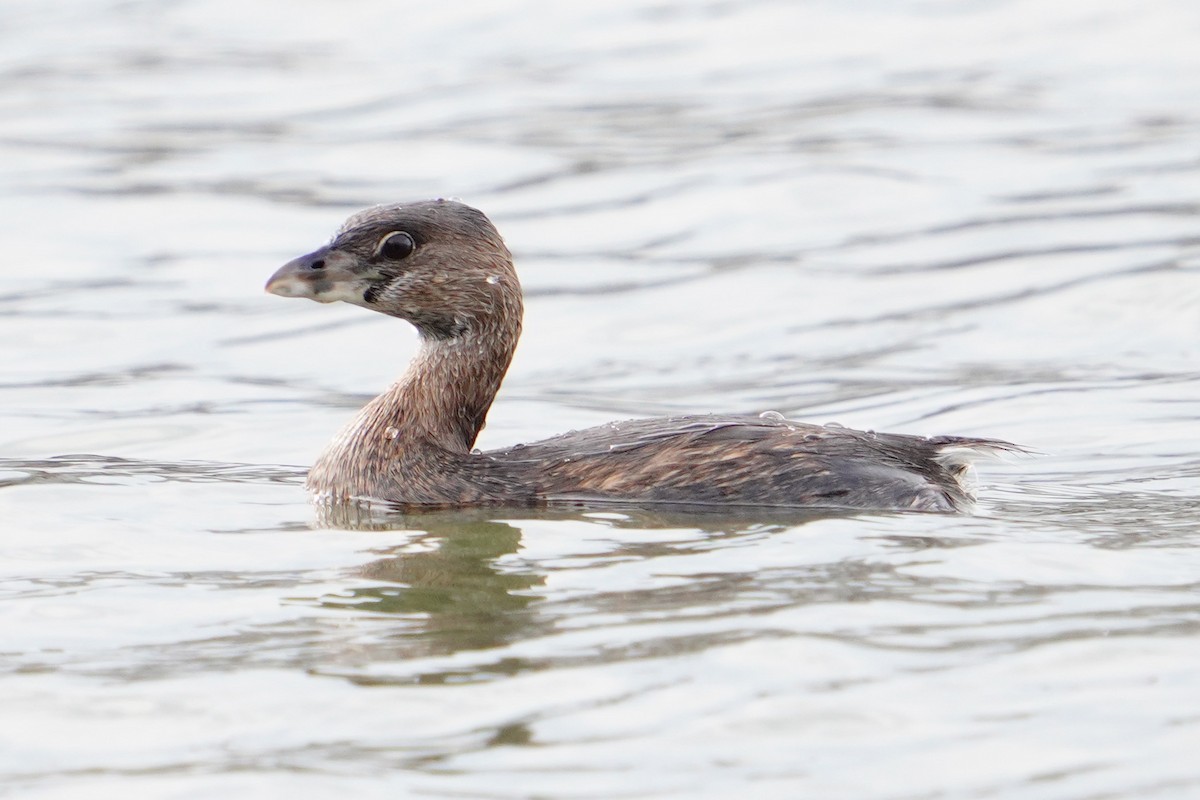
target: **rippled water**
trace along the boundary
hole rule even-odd
[[[767,2],[455,3],[9,1],[0,10],[0,222],[7,259],[0,308],[0,791],[19,797],[451,797],[1190,798],[1200,793],[1199,373],[1200,7],[1188,1]],[[691,516],[645,510],[447,513],[392,519],[372,530],[318,529],[300,486],[305,465],[353,410],[400,371],[416,344],[410,329],[354,308],[281,301],[260,291],[275,266],[321,243],[350,210],[378,201],[456,195],[490,213],[512,245],[529,297],[525,340],[480,444],[489,448],[628,415],[760,410],[883,430],[999,436],[1038,449],[1040,457],[982,465],[979,515]]]

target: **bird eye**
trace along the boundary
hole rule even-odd
[[[415,243],[411,235],[402,231],[389,233],[381,239],[377,249],[377,253],[390,260],[402,260],[412,253],[415,248]]]

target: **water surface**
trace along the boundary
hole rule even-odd
[[[1200,437],[1198,433],[1200,9],[1182,0],[1148,2],[616,2],[597,8],[519,1],[432,6],[403,3],[14,2],[0,10],[0,222],[8,263],[0,296],[0,790],[16,797],[454,797],[1189,798],[1199,793],[1200,683]],[[506,235],[529,295],[524,341],[480,444],[496,447],[630,415],[761,410],[879,430],[997,436],[1036,448],[1040,457],[983,465],[977,516],[690,514],[650,509],[454,512],[394,518],[353,530],[319,528],[301,489],[304,468],[353,410],[392,379],[416,348],[411,329],[353,308],[283,301],[260,290],[277,265],[322,243],[350,211],[375,202],[452,195],[485,209]]]

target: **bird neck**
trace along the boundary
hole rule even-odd
[[[519,318],[514,329],[496,328],[470,331],[450,339],[424,339],[420,350],[400,380],[371,404],[379,416],[395,432],[385,431],[387,436],[413,443],[432,443],[451,452],[467,453],[471,450],[514,354],[520,327]]]
[[[446,456],[466,456],[471,450],[514,353],[520,326],[520,316],[509,327],[443,340],[426,340],[401,379],[372,401],[337,435],[309,471],[307,488],[327,501],[339,502],[358,497],[394,498],[399,485],[417,502],[429,502],[439,496],[436,471]]]

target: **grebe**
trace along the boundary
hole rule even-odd
[[[515,351],[522,325],[522,293],[509,250],[486,215],[457,201],[435,200],[373,207],[350,216],[328,244],[283,266],[267,281],[267,292],[326,303],[341,301],[406,320],[419,330],[421,349],[398,382],[368,404],[335,438],[310,470],[306,485],[317,501],[328,505],[377,500],[407,508],[617,501],[635,504],[737,505],[949,512],[970,509],[974,497],[964,478],[975,453],[1021,449],[998,440],[945,436],[927,438],[794,422],[770,411],[762,415],[696,415],[623,421],[485,453],[471,450]]]

